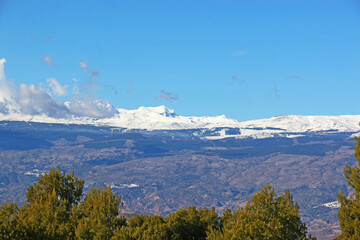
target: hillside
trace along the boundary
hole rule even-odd
[[[8,121],[13,119],[9,118],[0,122],[0,163],[2,167],[0,174],[0,201],[12,201],[23,202],[27,187],[35,181],[40,174],[58,166],[67,171],[74,169],[76,175],[84,179],[86,183],[85,190],[97,185],[110,185],[113,191],[118,192],[123,196],[126,211],[136,213],[167,214],[176,210],[183,206],[195,205],[208,207],[213,206],[220,212],[229,207],[236,208],[244,203],[257,191],[266,184],[271,184],[280,192],[289,189],[300,206],[300,212],[310,231],[321,239],[335,235],[338,231],[337,221],[336,194],[343,188],[347,194],[347,186],[342,170],[346,164],[353,165],[356,161],[353,156],[354,136],[359,133],[358,120],[359,116],[281,116],[268,119],[241,122],[221,117],[209,117],[197,118],[177,116],[172,110],[162,107],[134,110],[122,114],[119,109],[119,118],[131,115],[134,119],[127,117],[127,122],[133,123],[133,127],[111,124],[115,119],[99,120],[89,119],[78,123],[79,119],[61,123],[59,119],[45,123],[46,119],[34,118],[29,121]],[[181,128],[180,121],[192,123],[194,128]],[[134,127],[143,122],[144,128]],[[176,129],[164,128],[171,125]],[[158,121],[158,128],[154,127]]]

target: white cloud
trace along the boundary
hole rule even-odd
[[[86,62],[82,61],[81,60],[78,64],[82,69],[83,71],[87,72],[88,71],[87,64]]]
[[[7,59],[3,58],[1,59],[0,60],[0,102],[9,101],[11,98],[13,85],[11,83],[6,80],[6,78],[4,70],[4,65]]]
[[[92,96],[86,91],[77,91],[73,100],[65,103],[57,99],[56,96],[66,96],[68,86],[63,86],[53,78],[48,78],[47,81],[54,94],[50,94],[45,88],[39,86],[22,84],[16,86],[12,83],[6,80],[4,69],[4,64],[6,61],[3,57],[0,61],[0,112],[4,114],[21,113],[33,116],[34,115],[46,115],[55,118],[68,118],[73,116],[80,117],[105,118],[111,117],[118,112],[108,101],[98,99]]]
[[[49,78],[48,77],[47,82],[51,88],[53,93],[58,96],[65,96],[67,95],[67,91],[68,87],[67,85],[63,86],[54,78]]]
[[[43,61],[48,65],[53,66],[53,64],[54,66],[53,61],[50,55],[48,54],[47,54],[43,57]]]
[[[58,118],[67,116],[69,112],[66,106],[61,102],[54,98],[50,96],[44,88],[33,85],[20,84],[18,87],[18,90],[16,98],[16,102],[19,106],[21,112],[26,114],[33,115],[39,115],[44,114],[51,117]]]
[[[74,83],[72,90],[72,92],[74,95],[78,95],[79,94],[79,90],[77,86],[77,84],[78,80],[75,78],[72,79],[72,80]]]
[[[86,99],[75,101],[67,102],[66,104],[68,108],[72,115],[79,117],[86,116],[86,117],[101,118],[108,118],[114,116],[117,112],[117,110],[108,102],[109,101],[96,99],[86,98]]]
[[[0,79],[3,79],[5,77],[4,72],[4,64],[6,63],[6,59],[5,58],[1,58],[0,61]]]
[[[0,113],[7,114],[9,113],[9,109],[7,105],[7,104],[6,100],[5,102],[0,102]]]

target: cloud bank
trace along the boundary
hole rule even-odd
[[[102,100],[98,99],[86,91],[74,91],[74,96],[68,101],[64,102],[57,99],[57,96],[66,97],[68,86],[63,86],[54,78],[48,78],[47,81],[49,88],[40,87],[33,84],[29,85],[23,84],[16,86],[11,82],[6,79],[4,67],[6,61],[3,57],[0,61],[0,113],[5,114],[9,114],[14,113],[30,115],[45,115],[49,117],[58,118],[84,117],[99,118],[107,118],[112,116],[117,113],[116,108],[109,104],[108,100]]]

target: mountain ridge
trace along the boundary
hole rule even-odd
[[[224,116],[215,119],[210,117],[181,117],[163,107],[154,109],[125,110],[122,117],[133,116],[126,121],[133,121],[140,126],[167,123],[193,121],[191,126],[210,127],[214,128],[185,129],[179,124],[176,129],[147,130],[113,127],[103,119],[99,123],[93,119],[77,120],[82,124],[62,123],[57,119],[51,119],[56,123],[36,122],[48,120],[29,116],[15,118],[11,121],[0,119],[0,163],[3,168],[0,174],[0,201],[9,201],[24,202],[25,191],[41,174],[59,166],[68,171],[73,170],[88,183],[84,188],[109,185],[122,196],[126,211],[154,214],[168,214],[181,207],[193,205],[209,207],[213,206],[220,212],[228,208],[236,209],[249,199],[251,195],[265,185],[270,184],[280,192],[289,189],[299,204],[302,217],[309,227],[309,232],[324,240],[338,235],[337,209],[328,204],[337,201],[337,193],[344,189],[345,194],[350,194],[343,173],[344,165],[353,165],[355,161],[353,156],[354,134],[359,134],[358,116],[304,116],[290,115],[243,122],[228,119]]]
[[[218,139],[231,137],[236,138],[264,138],[278,136],[291,138],[300,136],[305,133],[325,134],[333,132],[348,132],[358,136],[360,129],[359,125],[360,119],[360,115],[320,116],[282,115],[263,119],[240,121],[226,117],[225,115],[196,117],[197,116],[183,116],[177,115],[173,109],[169,109],[165,105],[156,107],[140,107],[134,110],[130,110],[119,108],[114,116],[106,118],[74,117],[72,118],[56,118],[43,115],[35,115],[33,116],[20,113],[0,114],[0,121],[18,121],[48,123],[71,124],[102,126],[129,129],[137,129],[149,131],[160,130],[180,130],[201,129],[210,130],[215,133],[211,136],[202,136],[201,131],[197,131],[194,136],[212,139]],[[230,131],[230,134],[227,128],[236,129],[238,131]]]

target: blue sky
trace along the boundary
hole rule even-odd
[[[165,105],[175,110],[177,114],[188,116],[221,115],[240,120],[255,119],[287,114],[318,115],[360,114],[359,100],[360,80],[360,1],[352,0],[244,1],[72,1],[0,0],[0,58],[6,58],[5,69],[7,79],[16,85],[23,84],[49,88],[49,78],[54,79],[66,88],[66,94],[58,94],[59,101],[67,101],[74,97],[74,85],[97,98],[107,100],[114,106],[119,108],[134,109],[140,106],[152,106]]]

